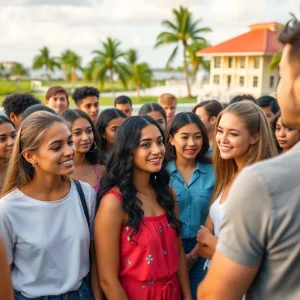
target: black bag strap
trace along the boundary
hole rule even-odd
[[[77,189],[81,202],[84,212],[88,226],[89,230],[90,233],[90,222],[88,210],[84,193],[83,192],[80,182],[78,180],[74,180],[75,185]],[[87,277],[88,277],[89,284],[91,281],[91,270],[92,262],[91,247],[89,247],[89,257],[90,267],[90,271]]]
[[[74,182],[76,186],[78,193],[80,197],[81,202],[84,212],[89,229],[90,229],[90,222],[88,210],[86,202],[85,196],[82,189],[80,182],[78,180],[74,180]]]

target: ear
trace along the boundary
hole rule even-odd
[[[45,102],[45,105],[48,105],[48,101],[49,102],[46,98],[44,102]]]
[[[255,133],[252,137],[251,141],[251,145],[255,145],[259,140],[260,136],[259,132]]]
[[[174,138],[171,136],[169,138],[169,143],[173,146],[175,146]]]
[[[80,110],[80,108],[77,104],[75,107],[75,108]],[[69,107],[69,106],[68,105],[68,107]]]
[[[17,119],[17,115],[15,113],[11,112],[9,116],[10,120],[15,124]]]
[[[216,123],[217,117],[216,116],[212,116],[209,121],[211,125],[214,125]]]
[[[22,154],[26,161],[32,165],[33,163],[33,166],[36,162],[34,158],[34,156],[31,152],[27,151],[23,151],[23,153]]]

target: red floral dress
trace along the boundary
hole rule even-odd
[[[180,288],[176,274],[179,266],[179,254],[178,247],[179,243],[176,231],[169,225],[166,213],[159,216],[149,217],[144,217],[140,225],[139,232],[130,239],[130,227],[123,225],[120,240],[120,260],[119,279],[129,299],[130,300],[181,300],[181,295]],[[114,190],[111,190],[107,193],[112,193],[122,202],[122,195]]]

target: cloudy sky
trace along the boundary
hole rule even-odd
[[[132,47],[138,49],[140,60],[149,62],[152,67],[164,67],[173,47],[165,46],[157,49],[153,48],[156,37],[163,29],[161,25],[161,20],[172,18],[172,8],[177,7],[181,4],[190,8],[195,19],[202,19],[201,25],[211,27],[214,31],[204,36],[213,44],[218,43],[247,31],[248,25],[258,22],[271,21],[286,22],[289,18],[289,11],[298,14],[300,5],[299,0],[147,0],[0,0],[0,61],[19,61],[30,67],[33,58],[41,47],[48,46],[53,56],[58,56],[64,49],[69,48],[78,52],[83,58],[85,64],[91,59],[91,51],[100,48],[101,42],[107,36],[120,39],[124,50]],[[181,57],[177,57],[175,64],[181,64]]]

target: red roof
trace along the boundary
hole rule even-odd
[[[250,31],[246,33],[231,39],[219,44],[201,50],[197,52],[197,56],[202,56],[218,54],[227,53],[256,53],[273,54],[283,49],[283,45],[277,40],[279,32],[274,29],[278,29],[278,23],[272,22],[274,23],[267,23],[255,24],[250,26]]]

